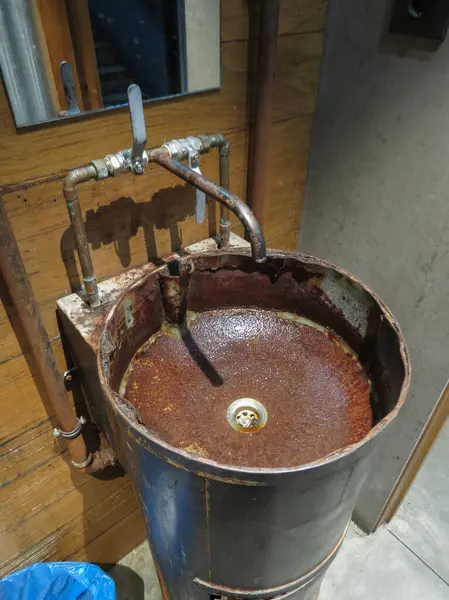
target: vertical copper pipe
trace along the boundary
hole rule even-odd
[[[279,16],[279,0],[261,0],[258,61],[256,83],[254,92],[255,102],[255,113],[249,161],[250,165],[250,179],[248,187],[249,204],[262,227],[267,185],[267,174],[269,166],[269,140],[271,117],[271,109],[276,61],[277,36]]]
[[[82,213],[80,206],[78,184],[91,180],[95,178],[97,173],[95,168],[90,165],[70,171],[66,177],[63,187],[63,191],[67,206],[73,230],[83,277],[84,287],[88,297],[88,302],[91,307],[96,307],[100,305],[100,301],[98,289],[88,242],[86,230],[84,225]]]
[[[70,405],[62,376],[58,368],[47,332],[43,324],[39,309],[24,266],[17,243],[2,201],[0,196],[0,267],[2,275],[25,335],[28,346],[33,358],[47,397],[53,407],[57,419],[63,431],[71,432],[78,426],[78,420]],[[79,435],[76,439],[66,440],[74,463],[85,464],[89,457],[83,437]]]
[[[226,139],[223,144],[219,148],[219,182],[221,187],[229,190],[230,186],[230,143]],[[220,203],[220,248],[225,249],[229,248],[230,230],[231,225],[230,222],[230,213],[229,208]]]
[[[79,425],[79,421],[74,412],[68,399],[62,375],[58,368],[49,338],[43,323],[39,308],[28,278],[13,231],[0,195],[0,271],[24,333],[26,339],[27,347],[31,353],[40,381],[44,388],[44,392],[54,411],[59,424],[63,432],[73,432]],[[111,449],[107,448],[92,453],[88,452],[83,436],[79,434],[76,438],[66,440],[74,467],[93,473],[115,463],[115,454]]]

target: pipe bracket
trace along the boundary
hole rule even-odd
[[[83,469],[89,466],[93,461],[93,456],[90,452],[86,460],[82,462],[78,463],[80,462],[71,461],[73,466],[78,469]]]
[[[76,426],[72,431],[66,432],[57,427],[53,428],[53,436],[56,438],[73,439],[77,438],[80,434],[82,430],[82,426],[87,422],[84,416],[78,417],[78,422]]]

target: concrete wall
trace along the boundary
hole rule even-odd
[[[414,376],[408,403],[396,425],[392,428],[374,462],[373,471],[357,505],[355,519],[366,528],[372,527],[448,377],[449,347],[449,40],[438,51],[424,56],[398,55],[383,48],[381,42],[387,7],[387,0],[333,0],[329,6],[325,52],[315,124],[303,222],[299,250],[328,259],[357,274],[383,297],[402,325],[412,357]]]

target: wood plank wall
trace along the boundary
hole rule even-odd
[[[115,562],[144,539],[144,529],[127,476],[103,482],[69,469],[66,452],[55,444],[51,434],[53,416],[44,397],[43,404],[23,351],[6,314],[12,312],[4,288],[0,285],[3,303],[0,307],[0,482],[0,576],[36,561],[71,559],[106,563]],[[0,91],[0,178],[2,195],[31,281],[62,369],[64,362],[55,316],[55,300],[69,292],[77,277],[73,269],[73,240],[61,191],[63,174],[69,169],[130,145],[129,115],[122,110],[17,133],[3,87]],[[270,247],[295,249],[303,195],[323,41],[326,0],[281,0],[277,71],[272,121],[269,197],[265,217],[265,235]],[[128,176],[82,186],[81,196],[97,274],[101,279],[206,236],[214,227],[217,211],[211,209],[207,225],[194,224],[194,192],[154,165],[141,179]],[[149,144],[158,145],[166,139],[198,133],[221,132],[227,134],[232,143],[231,166],[231,188],[245,197],[249,121],[248,108],[251,75],[249,66],[251,42],[258,29],[250,25],[247,0],[222,0],[222,59],[223,81],[222,90],[145,106]],[[217,158],[211,154],[204,159],[204,172],[211,178],[217,177]]]

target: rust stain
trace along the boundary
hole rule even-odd
[[[125,397],[137,409],[142,423],[167,442],[192,454],[224,464],[262,468],[293,467],[314,461],[361,440],[373,426],[370,382],[354,355],[341,339],[320,327],[314,327],[293,315],[258,309],[228,309],[199,313],[188,327],[181,327],[179,336],[157,335],[136,354],[127,375]],[[225,413],[231,401],[242,397],[254,398],[262,403],[268,411],[268,422],[264,428],[252,434],[243,434],[230,427]]]
[[[181,447],[186,451],[192,454],[198,455],[199,456],[203,458],[207,458],[209,457],[209,453],[197,443],[195,442],[194,442],[187,445],[181,444]]]
[[[159,282],[162,300],[164,307],[166,320],[170,323],[178,324],[183,322],[187,308],[187,298],[190,278],[194,269],[192,261],[185,260],[174,260],[168,263],[164,271],[159,274]]]
[[[155,456],[160,458],[169,464],[186,472],[193,472],[200,477],[214,481],[236,485],[240,485],[250,487],[263,487],[269,484],[265,481],[252,480],[241,477],[233,476],[229,477],[216,475],[215,474],[200,470],[187,468],[181,461],[175,461],[164,453],[156,450],[155,447],[149,444],[147,438],[147,433],[144,428],[140,425],[141,429],[135,429],[136,425],[133,423],[133,427],[127,426],[126,430],[129,437],[133,438],[136,443]],[[145,433],[141,432],[143,428]],[[132,417],[130,420],[133,422]]]

